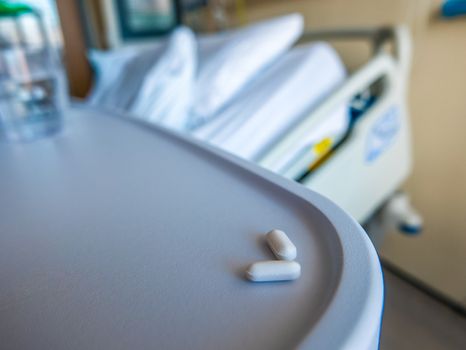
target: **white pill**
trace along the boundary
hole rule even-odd
[[[298,279],[301,273],[301,268],[300,264],[294,261],[260,261],[262,262],[257,262],[250,265],[246,272],[246,277],[250,280],[254,282],[288,281]]]
[[[297,250],[295,245],[291,241],[286,234],[282,231],[274,229],[266,234],[266,239],[269,246],[272,251],[277,258],[283,260],[294,260],[297,255]]]

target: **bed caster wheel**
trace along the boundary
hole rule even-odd
[[[383,217],[390,225],[395,227],[402,233],[409,235],[415,235],[421,233],[423,226],[423,219],[416,209],[411,205],[409,197],[406,193],[400,192],[395,194],[388,200],[383,209]]]
[[[409,213],[411,214],[403,220],[398,226],[398,230],[403,233],[409,235],[416,235],[422,232],[423,227],[422,223],[422,219],[418,213],[414,211],[413,213]]]

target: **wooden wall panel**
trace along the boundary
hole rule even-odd
[[[69,83],[71,95],[77,97],[84,97],[90,89],[92,82],[92,74],[91,69],[86,57],[86,47],[83,27],[81,21],[77,1],[63,0],[56,0],[57,6],[62,28],[64,44],[65,62]]]

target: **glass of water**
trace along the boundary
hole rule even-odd
[[[0,138],[12,140],[28,141],[57,133],[62,127],[62,118],[67,98],[66,81],[63,68],[58,55],[48,42],[44,26],[39,13],[33,10],[26,11],[10,16],[0,16],[1,29],[0,34]],[[32,21],[24,21],[27,16],[32,17],[36,23],[35,28]],[[4,25],[8,19],[8,26]]]

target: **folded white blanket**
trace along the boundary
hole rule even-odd
[[[194,131],[194,135],[241,157],[251,160],[258,160],[263,153],[268,151],[274,144],[278,140],[303,117],[307,117],[310,111],[340,84],[345,80],[345,69],[338,55],[331,46],[324,43],[319,43],[296,48],[288,52],[263,73],[239,95],[231,105],[222,112],[218,114],[212,122]],[[320,141],[329,131],[340,130],[345,130],[349,120],[346,106],[342,106],[333,117],[328,119],[329,125],[323,125],[306,139],[302,144],[308,144]]]

